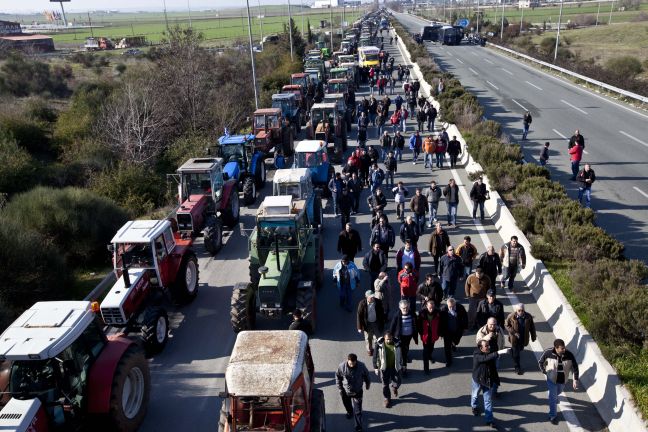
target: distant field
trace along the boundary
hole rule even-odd
[[[137,13],[91,14],[93,29],[76,29],[51,34],[57,47],[81,46],[90,35],[108,37],[116,41],[123,36],[144,35],[149,42],[156,43],[160,41],[166,28],[164,14],[155,12]],[[232,10],[220,12],[196,12],[191,14],[191,24],[193,28],[203,33],[206,40],[211,46],[234,39],[248,37],[247,15],[233,16]],[[253,11],[252,25],[253,39],[258,42],[261,38],[261,20],[263,27],[263,35],[281,32],[288,21],[287,6],[269,6],[261,8],[262,19],[257,18],[259,10]],[[306,26],[309,19],[314,32],[319,28],[321,20],[330,20],[330,10],[316,9],[304,9],[304,31],[307,31]],[[168,13],[169,26],[179,25],[189,26],[189,16],[187,12],[179,13]],[[302,15],[299,8],[290,7],[297,30],[302,30]],[[335,8],[333,12],[334,31],[338,31],[342,18],[342,8]],[[346,21],[352,23],[362,13],[348,7],[344,12]],[[71,14],[67,20],[88,24],[88,15]],[[23,17],[24,22],[31,22],[28,17]]]

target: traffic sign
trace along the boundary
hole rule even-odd
[[[469,20],[465,18],[463,19],[458,20],[458,25],[465,28],[466,27],[469,25]]]

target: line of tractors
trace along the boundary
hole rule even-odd
[[[177,181],[178,208],[166,220],[134,220],[121,227],[107,246],[113,261],[113,283],[108,291],[82,301],[37,302],[9,326],[0,338],[0,431],[68,431],[94,429],[136,431],[146,415],[150,389],[150,372],[146,358],[162,351],[169,338],[168,306],[185,306],[198,296],[199,268],[193,240],[202,235],[205,249],[214,256],[223,247],[223,227],[232,229],[239,224],[240,204],[253,205],[266,182],[266,159],[273,158],[276,166],[271,193],[257,208],[254,229],[239,228],[249,237],[249,281],[236,284],[232,291],[230,320],[233,330],[239,334],[227,371],[219,431],[240,430],[325,430],[324,401],[322,391],[314,389],[314,368],[306,336],[300,332],[253,332],[258,315],[277,319],[299,308],[315,330],[317,289],[322,285],[324,256],[322,240],[323,218],[322,197],[331,196],[327,186],[334,173],[332,162],[346,150],[347,132],[355,115],[352,105],[347,106],[348,92],[354,92],[356,73],[353,57],[345,60],[339,52],[338,63],[346,66],[327,70],[325,61],[317,62],[313,52],[307,59],[305,72],[291,75],[291,83],[272,99],[272,107],[254,111],[251,135],[223,135],[206,156],[186,160],[172,177]],[[263,385],[252,385],[241,377],[244,371],[259,367],[275,377]],[[317,102],[310,94],[313,88],[323,84],[328,75],[327,93]],[[308,139],[295,144],[295,137],[304,125]],[[259,353],[259,360],[236,354],[247,350]],[[264,359],[264,353],[275,353],[278,361]],[[285,169],[287,158],[292,158],[291,168]]]

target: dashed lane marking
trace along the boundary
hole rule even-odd
[[[528,81],[525,81],[526,83],[539,90],[542,91],[543,89],[536,85]]]
[[[618,132],[633,140],[647,147],[648,147],[648,143],[645,142],[623,131],[620,131]]]
[[[527,108],[526,108],[521,104],[515,100],[513,99],[511,99],[512,101],[513,102],[520,107],[525,111],[528,111]]]
[[[566,101],[561,99],[561,102],[580,112],[586,115],[588,114],[587,112]]]
[[[489,81],[487,80],[486,82],[491,86],[497,90],[499,90],[499,88],[495,85]]]

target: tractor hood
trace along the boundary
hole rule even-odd
[[[224,166],[223,171],[224,174],[227,174],[229,180],[230,179],[237,179],[239,178],[240,168],[238,163],[234,161],[230,162],[229,162]]]
[[[280,250],[278,256],[274,251],[270,251],[266,259],[265,266],[268,267],[268,273],[260,278],[258,286],[259,303],[261,310],[280,308],[288,285],[292,275],[292,267],[289,252]]]
[[[190,195],[188,199],[182,203],[176,212],[180,214],[194,213],[194,209],[198,209],[202,212],[202,207],[207,203],[205,202],[211,198],[207,195],[196,195]]]
[[[43,432],[48,431],[48,424],[44,409],[42,409],[42,404],[38,398],[23,400],[11,399],[0,412],[0,430],[4,431],[21,432]]]

